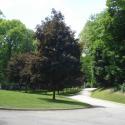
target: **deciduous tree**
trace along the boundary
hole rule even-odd
[[[42,24],[37,26],[36,35],[37,38],[39,42],[38,49],[40,58],[41,56],[41,61],[39,65],[37,65],[39,70],[37,71],[40,73],[44,76],[45,81],[47,81],[48,85],[47,84],[48,88],[49,89],[53,91],[53,99],[55,99],[55,91],[58,90],[65,88],[67,86],[71,87],[75,85],[76,86],[78,85],[79,87],[78,81],[76,85],[76,82],[80,76],[80,49],[78,41],[74,37],[74,32],[67,26],[66,25],[64,21],[64,16],[59,12],[53,9],[51,17],[47,17],[44,22],[43,20],[42,23]],[[72,80],[72,84],[71,82]]]

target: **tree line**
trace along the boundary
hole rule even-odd
[[[26,28],[24,24],[17,20],[8,20],[1,18],[0,22],[1,54],[0,52],[1,58],[1,62],[4,66],[1,65],[1,69],[1,76],[5,81],[7,77],[8,82],[5,82],[5,84],[2,84],[2,88],[7,89],[9,86],[9,89],[18,89],[20,90],[25,89],[26,91],[30,89],[33,90],[45,90],[53,92],[53,99],[55,99],[55,92],[62,90],[65,88],[77,87],[82,86],[83,80],[83,74],[81,70],[81,61],[80,63],[81,50],[80,45],[78,41],[74,36],[75,33],[71,30],[69,26],[67,26],[64,20],[64,17],[61,12],[59,12],[53,9],[51,15],[43,20],[41,24],[36,26],[36,31],[34,32]],[[2,75],[5,74],[4,78]]]
[[[86,86],[93,87],[113,87],[117,90],[125,91],[125,26],[125,0],[107,0],[106,4],[107,8],[102,12],[96,15],[92,15],[81,32],[77,40],[74,35],[75,34],[65,22],[64,17],[61,12],[52,9],[51,15],[45,18],[41,23],[41,24],[36,26],[36,32],[26,28],[24,24],[18,20],[6,20],[2,12],[0,10],[0,81],[2,84],[2,88],[7,89],[18,89],[20,90],[25,89],[25,91],[32,90],[44,90],[53,92],[53,99],[55,99],[55,91],[59,91],[65,88],[77,87],[82,86],[85,81]],[[80,56],[84,52],[84,57]]]
[[[106,4],[107,6],[106,10],[98,14],[91,16],[91,17],[86,24],[80,35],[80,40],[82,43],[84,47],[84,53],[86,53],[86,56],[82,58],[83,63],[84,71],[86,75],[86,82],[89,83],[89,86],[106,87],[115,87],[116,89],[120,89],[124,90],[125,88],[125,0],[107,0]]]
[[[14,56],[18,54],[29,52],[35,51],[35,42],[33,38],[34,36],[34,31],[31,30],[26,28],[26,27],[21,21],[17,20],[9,20],[5,19],[3,14],[4,13],[0,12],[0,82],[2,82],[6,80],[6,68],[10,59]]]

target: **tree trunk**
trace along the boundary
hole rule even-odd
[[[28,91],[28,86],[26,82],[25,89],[26,94]]]
[[[53,90],[53,100],[55,100],[55,90]]]
[[[12,54],[12,44],[11,43],[8,44],[8,62],[10,59]],[[10,41],[9,41],[10,42]]]
[[[59,96],[60,92],[58,89],[58,94]]]

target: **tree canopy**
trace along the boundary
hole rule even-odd
[[[107,7],[108,7],[105,11],[98,14],[89,20],[86,25],[83,31],[81,32],[80,37],[81,42],[83,42],[86,54],[92,58],[91,62],[91,66],[93,70],[91,73],[91,76],[93,72],[94,74],[94,79],[97,85],[105,87],[118,86],[123,85],[125,80],[124,78],[125,72],[124,62],[125,44],[125,22],[125,15],[124,0],[118,0],[120,1],[114,0],[107,0]]]
[[[34,32],[31,30],[26,28],[26,27],[21,21],[17,20],[11,20],[3,19],[3,17],[0,21],[0,81],[3,81],[4,79],[5,72],[8,62],[12,56],[16,55],[17,54],[23,53],[30,52],[34,51],[35,47],[34,40]]]
[[[13,57],[9,62],[7,70],[9,80],[16,83],[16,85],[20,86],[24,85],[26,90],[29,88],[30,89],[39,89],[51,91],[53,92],[53,99],[55,99],[55,92],[61,90],[65,88],[77,87],[82,85],[83,77],[80,60],[81,52],[80,46],[78,41],[74,36],[74,32],[65,24],[64,17],[62,14],[54,9],[52,9],[52,11],[51,16],[46,18],[42,21],[41,25],[37,25],[35,34],[38,44],[38,49],[36,53],[32,53],[28,54],[25,50],[25,54],[18,54],[18,56]],[[23,49],[24,51],[24,46]]]
[[[40,62],[44,65],[40,67],[38,65],[38,68],[46,80],[47,80],[51,90],[52,90],[54,94],[56,90],[59,90],[69,86],[77,86],[79,85],[75,83],[76,79],[80,76],[80,49],[78,41],[74,38],[74,32],[71,31],[70,27],[66,26],[65,22],[64,21],[64,16],[59,12],[53,9],[52,8],[52,13],[51,17],[47,17],[44,22],[43,20],[42,23],[42,24],[37,26],[36,35],[37,38],[39,42],[38,47],[39,56],[42,58],[42,62]],[[53,99],[55,99],[55,93],[53,96]],[[74,83],[73,81],[74,79]],[[71,82],[72,80],[72,84]]]

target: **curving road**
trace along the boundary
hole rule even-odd
[[[99,99],[94,99],[90,97],[89,96],[91,90],[89,89],[85,89],[85,90],[81,92],[81,94],[75,96],[69,97],[77,100],[86,102],[95,106],[95,108],[84,109],[76,110],[71,110],[53,111],[14,111],[0,110],[0,125],[113,125],[125,125],[125,105],[120,104],[107,101],[97,100]]]

